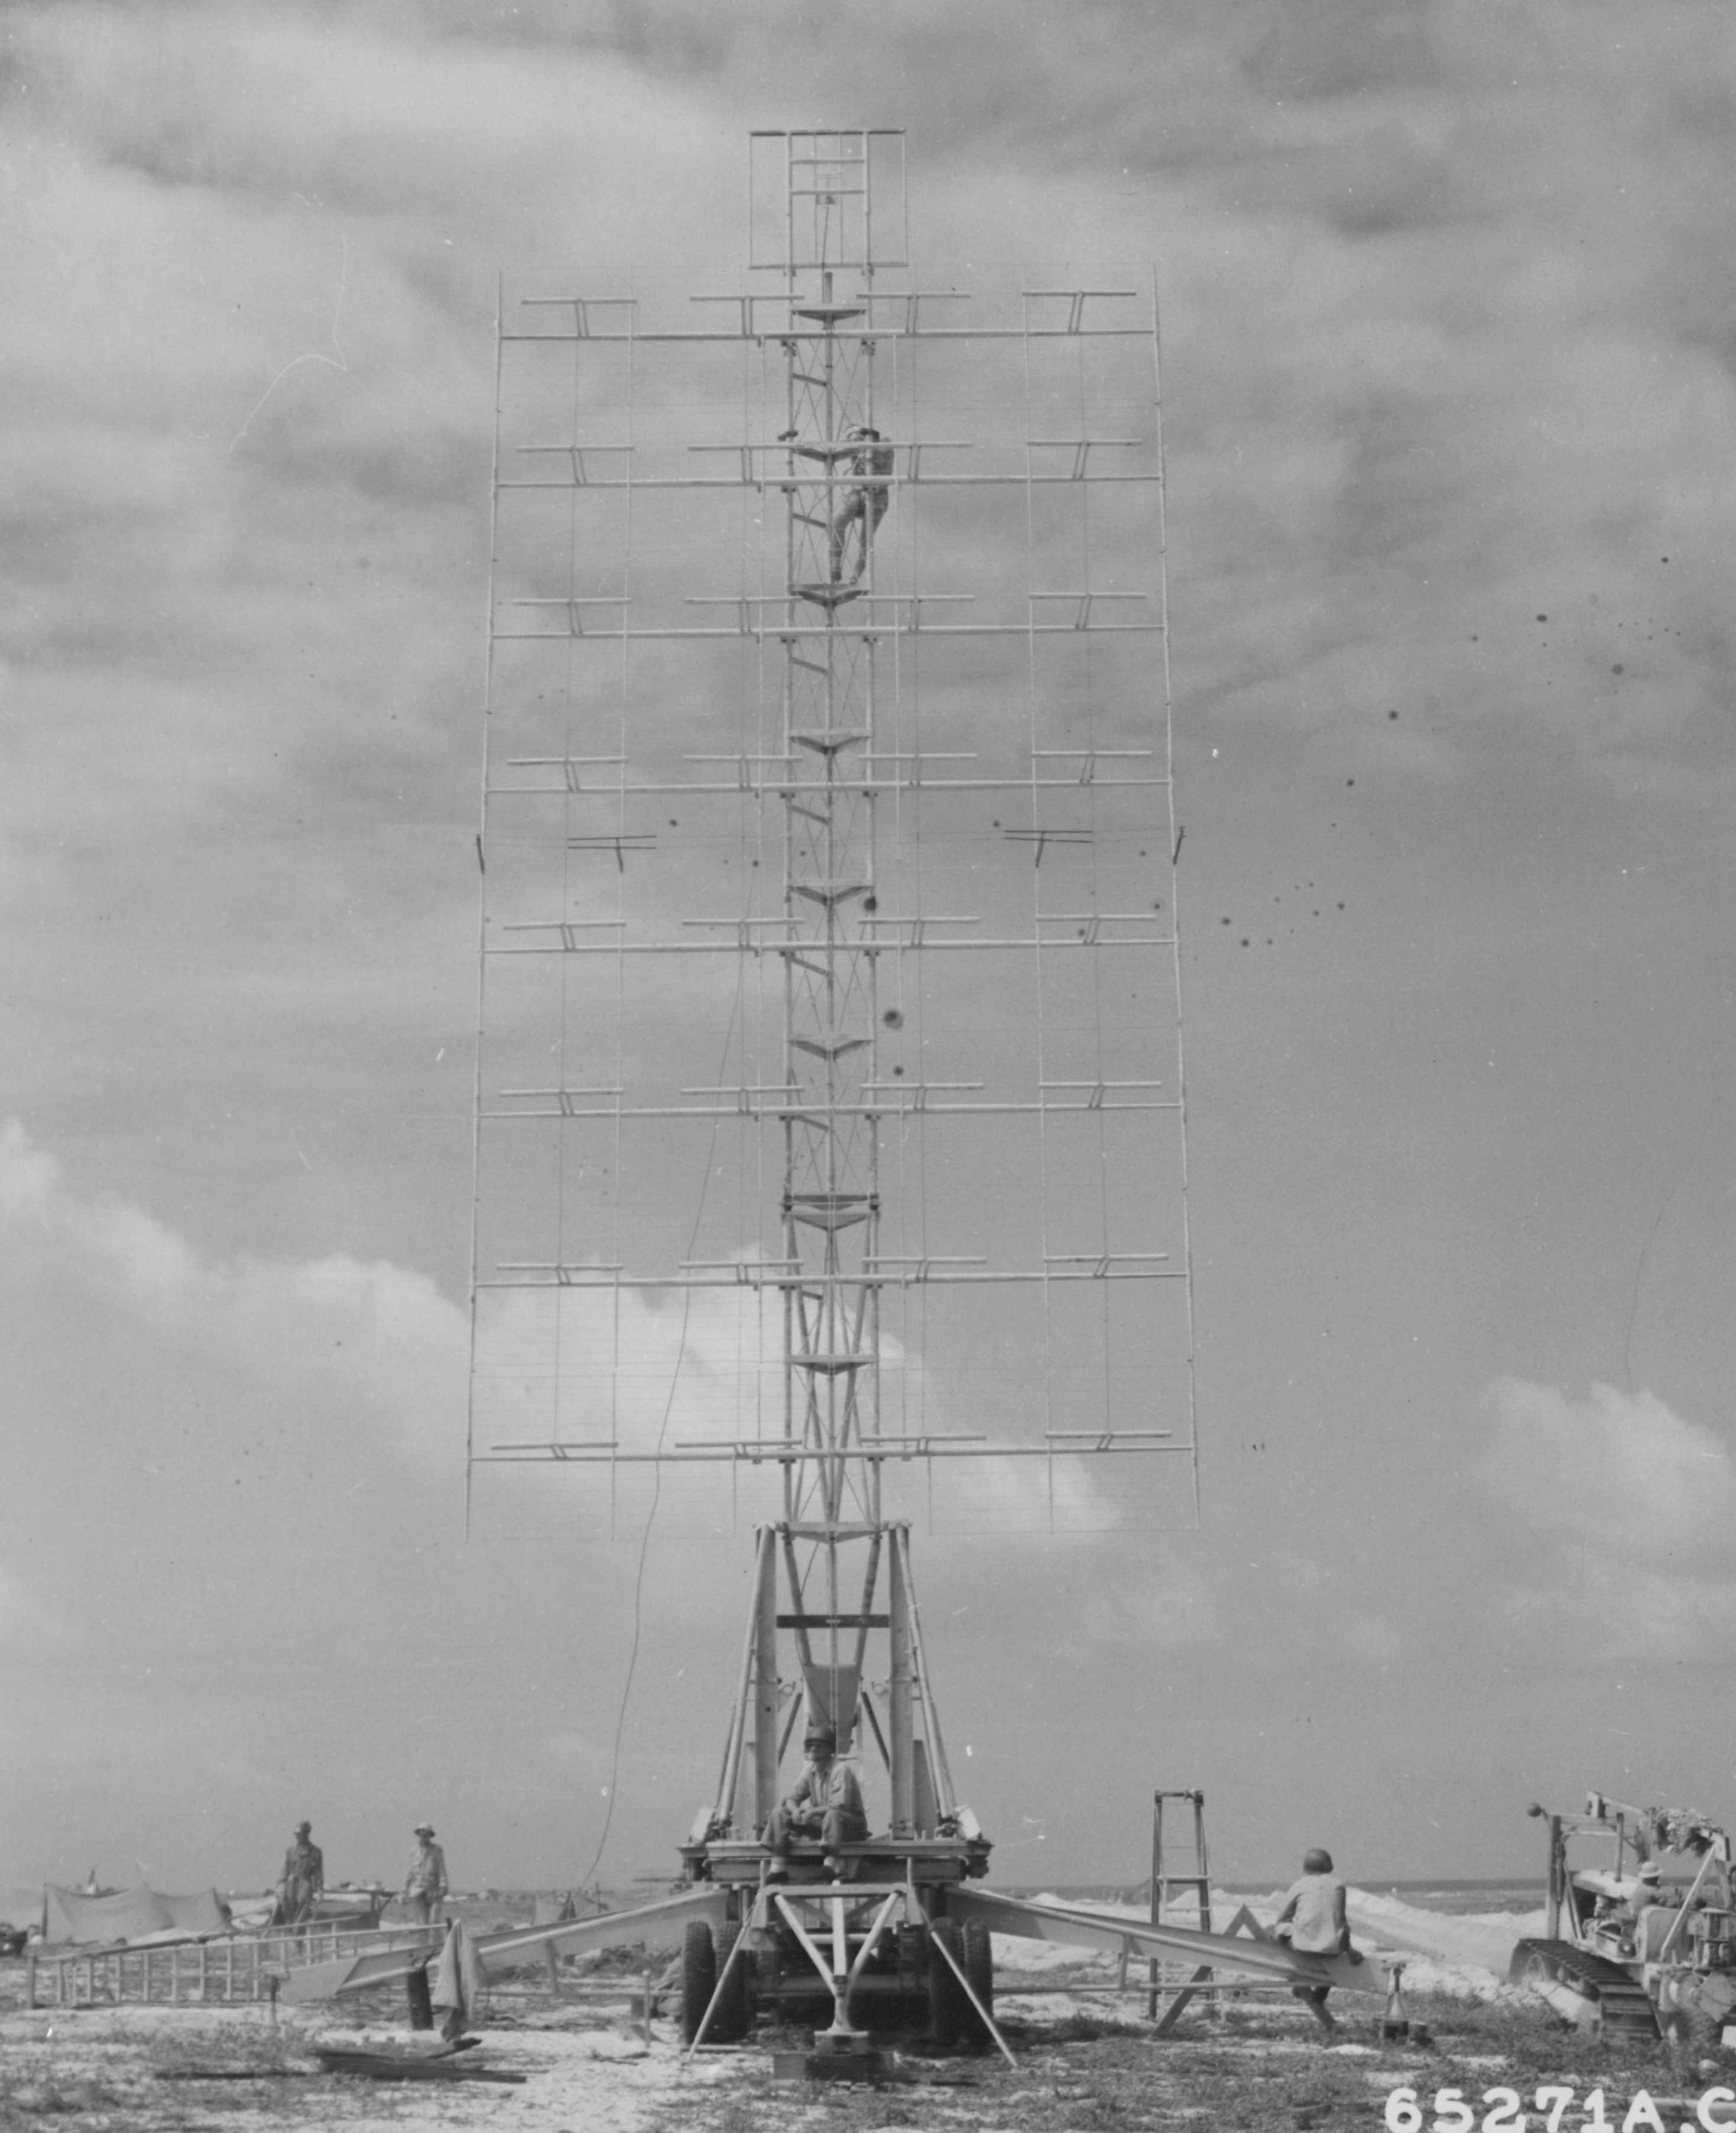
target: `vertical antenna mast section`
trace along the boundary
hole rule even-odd
[[[825,1543],[828,1590],[836,1590],[838,1529],[880,1522],[880,1464],[860,1452],[880,1435],[880,1289],[871,1276],[880,1256],[880,1139],[867,1100],[877,1081],[876,792],[868,774],[876,754],[877,641],[839,625],[874,587],[872,537],[886,508],[892,454],[877,444],[875,339],[866,332],[876,272],[873,141],[902,145],[902,137],[856,132],[782,135],[784,185],[781,351],[786,414],[779,489],[785,513],[781,757],[793,770],[783,792],[784,1041],[784,1259],[797,1278],[784,1288],[786,1404],[796,1457],[784,1465],[784,1519]]]

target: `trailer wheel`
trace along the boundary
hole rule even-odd
[[[928,1975],[928,2023],[933,2044],[945,2049],[957,2043],[973,2010],[953,1969],[942,1952],[943,1948],[961,1965],[964,1959],[958,1926],[943,1919],[931,1925]]]
[[[752,2026],[755,2010],[753,1963],[750,1952],[745,1950],[728,1974],[722,1998],[707,2036],[719,2042],[737,2042],[747,2035]],[[718,1950],[718,1973],[722,1976],[735,1948],[740,1928],[726,1928]]]
[[[988,1928],[979,1920],[967,1920],[962,1929],[962,1962],[967,1980],[986,2013],[993,2015],[993,1969],[991,1938]],[[963,2034],[967,2040],[986,2045],[993,2040],[977,2011],[966,2001]]]
[[[749,1957],[753,1969],[752,1987],[755,2001],[774,2001],[779,1997],[784,1968],[783,1959],[775,1943],[760,1946]]]
[[[681,2029],[683,2044],[692,2045],[715,1991],[717,1976],[716,1952],[711,1927],[702,1919],[688,1922],[683,1941],[682,1972],[682,1991]]]
[[[689,1922],[683,1941],[682,2031],[684,2044],[692,2044],[721,1976],[726,1977],[725,1989],[706,2034],[706,2041],[722,2044],[740,2041],[752,2025],[754,2001],[747,1961],[729,1967],[740,1929],[726,1928],[720,1943],[714,1941],[710,1926],[703,1919]]]

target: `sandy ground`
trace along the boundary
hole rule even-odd
[[[1043,1943],[996,1938],[998,2011],[1014,2039],[1016,2069],[992,2056],[902,2059],[904,2081],[885,2090],[829,2089],[774,2081],[770,2052],[756,2045],[684,2060],[672,2020],[656,2019],[649,2040],[623,1998],[552,2001],[541,1980],[495,1989],[477,2029],[485,2039],[478,2063],[525,2078],[521,2084],[387,2085],[319,2072],[311,2049],[320,2041],[403,2049],[410,2041],[401,2005],[391,1997],[316,2010],[114,2007],[75,2011],[22,2006],[22,1965],[7,1964],[0,1985],[0,2126],[36,2125],[50,2116],[96,2129],[323,2126],[414,2130],[504,2125],[530,2133],[764,2133],[819,2122],[851,2129],[889,2126],[1080,2127],[1213,2117],[1223,2124],[1267,2122],[1242,2093],[1250,2079],[1268,2097],[1304,2095],[1295,2124],[1312,2123],[1304,2096],[1355,2091],[1358,2111],[1407,2074],[1404,2053],[1378,2043],[1379,2001],[1346,2005],[1342,2038],[1325,2043],[1286,1995],[1256,1992],[1230,2001],[1209,2020],[1191,2016],[1174,2040],[1154,2040],[1142,2020],[1144,1996],[1112,1997],[1115,1962]],[[1468,1960],[1479,1948],[1503,1966],[1521,1921],[1440,1917],[1378,1898],[1358,1898],[1354,1915],[1362,1945],[1404,1947],[1413,1959],[1406,1987],[1473,2004],[1512,2000],[1492,1968]],[[1187,2100],[1201,2093],[1221,2097],[1213,2107]],[[793,2034],[776,2040],[788,2050],[807,2042]]]
[[[683,2068],[673,2021],[654,2020],[650,2043],[620,2005],[547,2005],[506,2010],[500,1993],[479,2028],[484,2043],[470,2058],[493,2070],[523,2076],[523,2084],[388,2084],[321,2073],[311,2054],[320,2043],[403,2052],[412,2044],[407,2024],[376,2008],[347,2020],[344,2010],[249,2008],[134,2006],[69,2010],[12,2005],[0,2020],[0,2126],[69,2117],[89,2128],[214,2128],[243,2125],[456,2129],[504,2122],[522,2129],[632,2133],[659,2123],[662,2105],[743,2080],[741,2054],[717,2055]]]

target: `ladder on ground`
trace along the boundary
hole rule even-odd
[[[1160,1789],[1154,1794],[1150,1917],[1154,1924],[1167,1914],[1179,1895],[1184,1903],[1190,1891],[1197,1908],[1197,1924],[1204,1933],[1213,1931],[1209,1871],[1204,1822],[1204,1794],[1198,1789]],[[1213,2005],[1212,1967],[1203,1964],[1184,1973],[1184,1967],[1151,1958],[1147,2012],[1160,2034],[1167,2034],[1188,2004],[1203,1990]],[[1165,1803],[1172,1803],[1169,1843],[1165,1839]],[[1172,1995],[1160,2013],[1160,2000],[1165,1989]]]

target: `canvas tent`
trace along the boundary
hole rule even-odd
[[[30,1885],[7,1883],[0,1885],[0,1920],[22,1928],[41,1922],[42,1912],[42,1884]]]
[[[193,1895],[167,1895],[144,1885],[105,1895],[88,1895],[74,1890],[46,1884],[43,1894],[43,1942],[45,1945],[86,1944],[112,1945],[165,1935],[197,1935],[224,1932],[229,1923],[224,1907],[214,1888]]]

